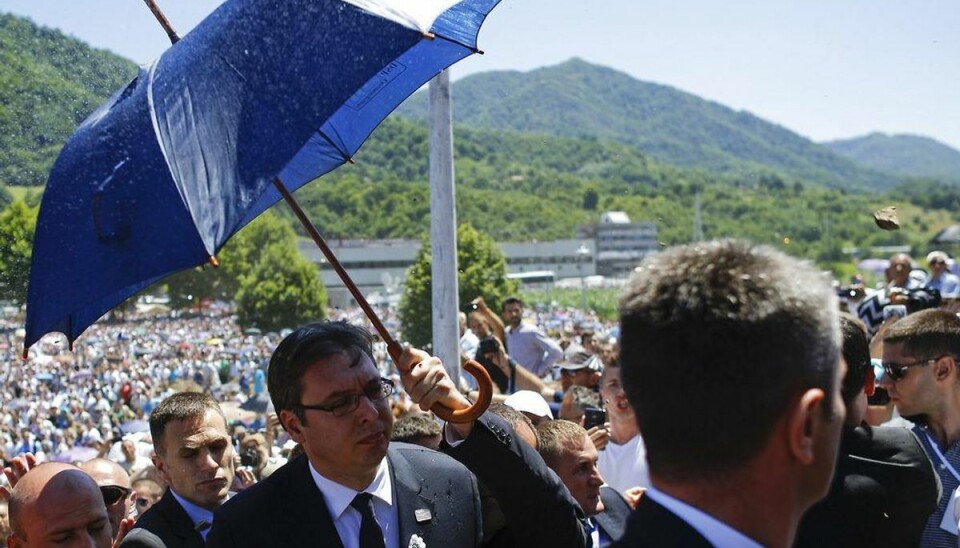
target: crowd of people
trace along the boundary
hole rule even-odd
[[[0,498],[9,501],[9,546],[42,545],[38,537],[84,538],[98,546],[446,546],[743,546],[958,546],[955,492],[960,492],[960,327],[944,253],[929,254],[930,279],[911,278],[912,260],[900,254],[891,258],[885,287],[839,297],[835,285],[812,266],[766,247],[730,240],[670,248],[642,262],[621,295],[619,324],[614,327],[569,310],[535,311],[513,296],[494,311],[480,295],[460,318],[462,360],[478,360],[494,380],[494,404],[481,416],[442,422],[434,412],[468,409],[478,396],[475,379],[452,379],[439,359],[409,347],[394,364],[357,311],[335,311],[331,319],[275,335],[237,327],[228,312],[97,323],[70,349],[53,336],[43,340],[20,362],[16,331],[4,331],[4,402],[0,424],[6,468]],[[903,305],[903,314],[882,312]]]

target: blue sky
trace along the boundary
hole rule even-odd
[[[488,20],[480,36],[480,47],[487,52],[454,66],[453,79],[475,72],[491,70],[525,70],[556,64],[575,56],[621,70],[639,79],[669,85],[737,109],[746,110],[817,141],[858,136],[874,131],[927,135],[960,150],[960,3],[956,0],[780,0],[724,2],[713,0],[503,0]],[[141,0],[0,0],[0,10],[30,17],[36,23],[57,28],[96,47],[108,49],[141,63],[154,59],[170,44]],[[183,35],[221,2],[215,0],[157,0],[175,27]]]

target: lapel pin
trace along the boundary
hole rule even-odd
[[[415,513],[415,519],[417,523],[422,523],[430,521],[432,517],[431,513],[429,509],[416,509],[414,515]]]

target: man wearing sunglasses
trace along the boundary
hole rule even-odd
[[[505,421],[488,413],[474,423],[446,425],[445,440],[457,446],[448,450],[478,473],[476,477],[462,464],[444,454],[414,445],[390,442],[393,425],[390,396],[395,392],[392,381],[382,378],[372,359],[371,337],[365,329],[341,321],[307,324],[285,338],[273,353],[268,370],[268,390],[284,429],[304,448],[305,455],[292,460],[263,481],[237,495],[218,510],[208,542],[211,547],[282,546],[292,547],[401,548],[413,546],[473,547],[481,545],[484,534],[477,478],[483,481],[500,503],[516,546],[584,547],[590,539],[580,521],[582,511],[532,448],[519,441]],[[406,393],[425,410],[438,403],[453,409],[463,409],[469,404],[447,376],[440,361],[418,350],[406,349],[397,364]]]
[[[113,537],[117,535],[121,520],[130,515],[136,496],[132,489],[129,475],[120,465],[106,458],[94,458],[81,464],[80,468],[91,476],[97,483],[102,495],[107,509]]]
[[[886,389],[901,415],[915,423],[914,431],[925,447],[940,477],[945,495],[940,499],[938,509],[928,519],[920,545],[925,547],[958,546],[957,523],[954,519],[951,494],[960,486],[960,367],[960,319],[956,314],[940,309],[928,309],[909,315],[890,326],[883,339],[883,375],[881,386]]]

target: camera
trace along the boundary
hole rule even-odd
[[[589,429],[596,426],[602,426],[606,421],[606,412],[602,409],[594,407],[586,407],[584,410],[584,429],[590,430]]]
[[[846,286],[838,286],[836,289],[837,296],[842,299],[862,299],[865,295],[865,291],[863,285],[848,285]]]
[[[248,466],[255,470],[259,468],[260,460],[260,455],[256,447],[248,447],[241,450],[240,454],[241,464],[243,466]]]

